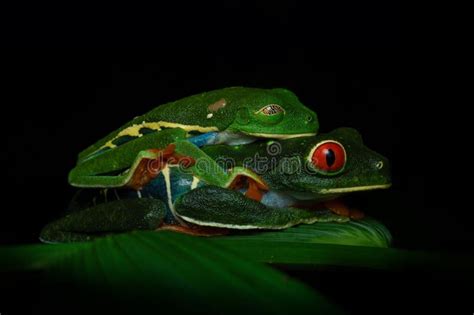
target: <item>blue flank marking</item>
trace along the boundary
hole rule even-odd
[[[218,135],[218,132],[209,132],[200,135],[188,138],[187,140],[192,143],[198,147],[201,147],[207,145],[214,144]]]
[[[271,207],[282,208],[291,206],[295,203],[295,199],[283,193],[280,193],[272,191],[269,191],[264,194],[262,199],[260,202],[265,205]]]
[[[174,218],[168,205],[168,200],[167,196],[166,183],[164,177],[161,172],[157,177],[147,184],[140,192],[143,198],[149,198],[158,199],[162,201],[167,209],[166,214],[164,221],[166,224],[170,224],[175,223]],[[138,198],[137,192],[133,190],[128,191],[128,198]]]
[[[261,201],[260,202],[265,205],[270,207],[281,208],[289,207],[295,204],[295,199],[292,197],[283,193],[276,192],[271,190],[269,191],[264,193]],[[245,194],[247,190],[248,189],[239,189],[239,193]]]
[[[147,184],[141,191],[142,197],[152,198],[157,199],[159,199],[166,203],[167,203],[167,197],[166,184],[164,178],[163,173],[160,173],[157,177]]]
[[[176,223],[174,218],[168,205],[168,197],[167,195],[166,182],[162,172],[157,177],[145,186],[141,191],[142,197],[147,198],[153,198],[158,199],[164,202],[167,210],[167,213],[165,219],[165,223],[169,224]],[[177,167],[170,167],[170,179],[171,191],[172,203],[174,203],[178,197],[190,191],[192,183],[193,177],[191,174],[184,174],[180,172]],[[202,182],[198,182],[198,187],[204,185]]]

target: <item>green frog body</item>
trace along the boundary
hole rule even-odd
[[[192,234],[207,235],[226,233],[233,230],[284,229],[295,225],[334,221],[345,222],[352,219],[350,213],[343,213],[330,206],[332,200],[342,195],[358,191],[388,188],[390,184],[390,175],[387,159],[366,147],[358,131],[348,128],[340,128],[326,134],[277,140],[263,140],[243,145],[216,145],[199,148],[190,142],[182,139],[152,152],[133,167],[123,172],[129,173],[128,185],[116,188],[100,187],[85,190],[73,201],[71,212],[62,218],[46,226],[41,233],[41,239],[46,242],[83,241],[108,233],[141,230],[170,229]]]

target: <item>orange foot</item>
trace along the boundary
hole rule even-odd
[[[189,227],[178,225],[163,225],[156,230],[158,231],[162,231],[164,230],[177,232],[190,235],[197,236],[214,236],[227,235],[230,231],[227,229],[222,228],[206,227],[194,225]]]
[[[238,190],[242,188],[248,188],[244,195],[248,198],[256,201],[260,201],[263,197],[264,192],[269,190],[268,186],[261,179],[261,183],[257,181],[252,178],[245,175],[237,175],[233,181],[227,188],[233,190]]]
[[[350,217],[351,219],[358,220],[364,218],[365,214],[361,211],[357,209],[351,209],[341,202],[337,200],[332,200],[330,201],[324,202],[324,206],[325,206],[333,212],[338,215],[346,217]]]
[[[151,159],[142,159],[133,174],[127,186],[139,191],[152,180],[157,177],[166,164],[180,164],[185,167],[189,167],[195,164],[195,160],[191,157],[181,155],[175,152],[175,144],[170,144],[164,149],[151,149],[148,151],[158,154],[157,158]]]

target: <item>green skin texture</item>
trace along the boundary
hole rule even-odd
[[[143,150],[162,147],[177,140],[186,138],[187,133],[180,130],[173,133],[166,129],[138,138],[95,156],[90,156],[120,132],[130,126],[143,123],[166,122],[187,125],[197,125],[203,127],[216,127],[219,132],[224,131],[239,134],[254,134],[258,137],[271,138],[309,134],[316,134],[319,126],[316,114],[304,106],[293,93],[285,89],[263,89],[239,87],[232,87],[199,94],[159,106],[147,113],[134,119],[91,146],[79,154],[78,163],[69,175],[69,184],[78,187],[120,187],[126,184],[126,177],[109,178],[100,175],[118,171],[132,166],[134,162],[146,157],[153,158],[146,152],[140,152]],[[270,104],[279,104],[285,112],[272,116],[265,116],[259,110]],[[210,111],[208,107],[222,99],[226,100],[226,105],[215,111]],[[199,156],[189,155],[195,159]],[[212,118],[207,118],[211,112]]]
[[[312,198],[311,203],[334,198],[348,192],[328,193],[323,191],[330,189],[356,189],[363,186],[368,187],[387,188],[390,184],[390,175],[387,159],[375,152],[365,147],[359,134],[356,130],[348,128],[339,128],[330,133],[310,137],[296,138],[279,141],[282,151],[276,155],[269,154],[267,147],[271,141],[263,141],[241,146],[231,146],[223,145],[211,146],[199,151],[214,161],[223,158],[234,158],[237,167],[257,168],[255,164],[248,164],[248,157],[253,156],[257,153],[261,157],[274,158],[277,163],[270,163],[271,167],[260,175],[265,181],[271,191],[283,192]],[[250,199],[238,192],[211,183],[188,192],[178,198],[174,204],[176,213],[187,222],[203,226],[220,227],[235,229],[282,229],[302,223],[307,224],[334,221],[343,222],[349,219],[334,214],[329,211],[319,211],[290,207],[271,207]],[[163,201],[154,199],[133,199],[107,202],[72,213],[46,226],[41,233],[41,240],[50,242],[81,241],[90,239],[101,233],[122,232],[140,229],[155,229],[161,224],[166,212]],[[347,160],[343,170],[334,175],[319,172],[307,161],[312,149],[319,143],[327,140],[335,140],[342,144],[346,150]],[[288,158],[309,168],[310,172],[306,171],[297,172],[287,167]],[[192,166],[191,171],[196,176],[197,166]],[[380,161],[384,166],[380,169]]]

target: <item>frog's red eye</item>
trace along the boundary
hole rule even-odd
[[[339,143],[335,141],[324,141],[326,142],[319,143],[313,150],[311,157],[311,161],[314,166],[319,170],[330,173],[340,171],[344,166],[346,162],[346,153],[344,147]]]

